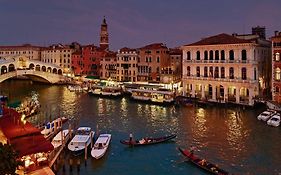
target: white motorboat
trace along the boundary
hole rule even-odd
[[[257,119],[260,120],[266,121],[274,114],[276,114],[276,111],[271,110],[267,110],[263,112],[259,115],[258,115]]]
[[[91,151],[92,158],[93,157],[97,159],[101,158],[104,155],[108,148],[111,138],[111,134],[101,134],[98,138],[93,147]]]
[[[53,139],[52,142],[51,142],[55,149],[61,146],[62,144],[62,140],[65,140],[69,133],[69,130],[62,130],[64,131],[60,131]]]
[[[77,132],[73,139],[72,139],[68,145],[68,149],[74,153],[74,154],[78,154],[83,152],[86,146],[88,147],[90,145],[91,141],[94,137],[94,131],[92,131],[90,127],[79,127],[77,130]]]
[[[46,135],[47,135],[53,132],[54,130],[54,122],[48,122],[44,127],[44,128],[41,132],[41,134]]]
[[[49,122],[45,125],[43,131],[42,129],[41,134],[45,135],[45,136],[50,134],[55,131],[55,126],[57,127],[56,129],[59,129],[63,126],[61,126],[66,120],[67,122],[67,118],[65,117],[60,117],[56,119],[51,122]]]
[[[280,125],[280,114],[278,113],[274,114],[267,122],[267,124],[272,126],[277,127]]]

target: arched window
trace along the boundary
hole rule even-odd
[[[275,56],[275,61],[280,61],[280,53],[276,53]]]
[[[229,52],[229,60],[234,60],[234,52],[235,51],[231,50]]]
[[[208,77],[208,68],[206,67],[204,67],[204,77]]]
[[[190,76],[190,66],[188,66],[187,69],[187,76]]]
[[[213,60],[213,51],[211,51],[213,50],[209,51],[209,60]]]
[[[279,87],[276,86],[275,89],[275,93],[279,93],[280,91]]]
[[[234,79],[234,68],[232,67],[230,67],[229,72],[229,77],[230,79]]]
[[[241,71],[242,75],[241,73],[242,77],[242,80],[246,80],[247,78],[247,72],[245,71],[247,71],[245,67],[244,67],[241,69],[242,73]]]
[[[257,75],[256,68],[254,68],[254,80],[257,80]]]
[[[275,80],[278,80],[279,81],[281,77],[281,73],[280,68],[276,68],[275,71]]]
[[[225,78],[225,68],[223,67],[221,67],[221,78]]]
[[[221,50],[221,60],[225,60],[225,51],[223,50]]]
[[[215,52],[215,60],[219,60],[219,51],[217,49]]]
[[[200,67],[198,65],[196,68],[196,76],[199,77],[200,77]]]
[[[204,60],[208,60],[208,51],[204,51]]]
[[[187,53],[187,60],[191,60],[191,54],[189,50]]]
[[[241,55],[242,56],[242,60],[247,60],[247,55],[246,50],[242,50]]]
[[[196,60],[200,60],[200,51],[197,51],[196,54]]]
[[[214,72],[215,77],[213,78],[219,78],[219,68],[217,67],[215,67],[215,74]]]
[[[209,67],[209,77],[213,77],[213,67]]]

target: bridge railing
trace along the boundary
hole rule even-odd
[[[39,76],[46,79],[47,80],[51,83],[54,83],[65,80],[65,77],[62,75],[49,72],[38,71],[34,70],[15,70],[17,71],[10,72],[3,74],[0,75],[0,82],[1,82],[9,78],[14,77],[20,75],[34,75]]]

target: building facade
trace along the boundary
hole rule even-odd
[[[280,58],[281,52],[281,32],[276,31],[274,36],[271,38],[272,44],[272,100],[277,102],[280,103],[281,103],[281,62]]]
[[[220,34],[218,35],[209,37],[188,45],[182,46],[183,54],[183,95],[186,96],[197,98],[214,102],[228,103],[228,102],[246,105],[254,105],[254,98],[262,94],[263,91],[269,80],[264,77],[262,67],[266,66],[262,64],[265,60],[270,58],[270,46],[261,44],[256,41],[251,40],[241,39],[231,35],[225,34]]]
[[[49,47],[42,50],[41,55],[41,61],[45,62],[46,63],[50,63],[55,64],[59,66],[63,69],[63,73],[66,74],[71,74],[72,72],[71,67],[71,63],[72,53],[76,50],[69,45],[56,44],[58,45],[53,45]]]
[[[170,63],[169,62],[169,51],[167,47],[162,43],[155,43],[143,47],[139,49],[138,71],[137,81],[150,82],[157,82],[157,83],[161,82],[161,72],[162,68],[164,68],[169,67]]]
[[[43,48],[44,47],[37,46],[33,46],[29,44],[24,44],[26,45],[16,46],[0,46],[0,59],[3,58],[12,58],[20,56],[24,56],[26,58],[30,60],[41,60],[41,51]]]
[[[169,83],[174,84],[180,82],[182,78],[182,51],[179,49],[169,49],[169,53],[168,64],[166,64],[166,66],[161,68],[161,76],[160,76],[162,84],[163,83]]]
[[[116,73],[117,61],[116,57],[116,53],[114,52],[109,51],[107,52],[106,52],[104,57],[101,59],[100,64],[100,79],[106,80],[115,81],[117,80]]]
[[[82,49],[72,54],[72,69],[75,75],[83,75],[92,76],[98,78],[100,74],[100,60],[104,57],[106,52],[98,47],[93,45],[88,45],[86,46],[82,46]]]
[[[117,81],[124,82],[135,82],[137,81],[138,69],[138,53],[136,49],[133,49],[127,48],[126,47],[119,50],[118,49],[117,58],[117,63],[116,70],[117,68],[116,77]]]

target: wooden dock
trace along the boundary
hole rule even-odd
[[[65,139],[62,135],[62,138],[64,138],[63,142],[62,140],[62,145],[58,148],[52,151],[49,156],[49,167],[52,167],[56,161],[60,154],[62,152],[64,148],[67,144],[70,139],[72,139],[73,134],[73,130],[72,129],[71,124],[69,124],[69,133],[66,137]]]

